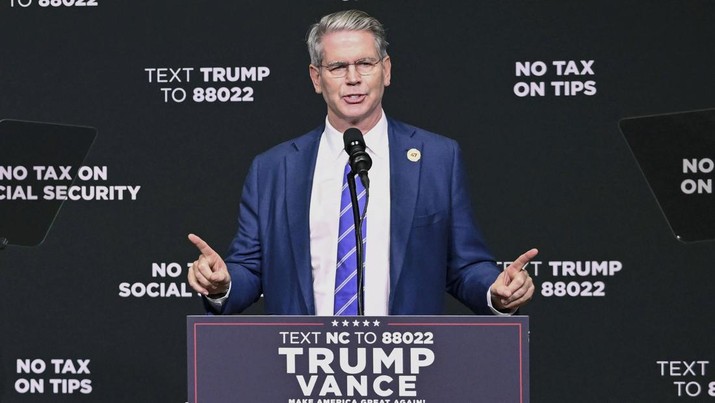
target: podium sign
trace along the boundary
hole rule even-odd
[[[188,316],[188,396],[191,403],[237,402],[304,403],[418,403],[529,402],[529,380],[528,317],[456,316],[318,317],[312,316]]]

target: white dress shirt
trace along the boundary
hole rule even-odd
[[[314,297],[316,314],[320,316],[333,316],[335,279],[336,274],[339,215],[344,170],[349,157],[344,150],[343,134],[332,127],[326,117],[326,127],[320,141],[313,181],[310,206],[310,242]],[[389,294],[390,204],[390,190],[389,151],[386,118],[383,111],[381,119],[369,132],[363,133],[368,153],[372,159],[373,164],[369,172],[370,182],[369,197],[366,218],[365,276],[364,313],[369,316],[383,316],[388,314]]]

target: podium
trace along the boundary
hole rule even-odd
[[[188,402],[194,403],[236,402],[299,403],[420,403],[529,402],[529,376],[528,317],[458,316],[317,317],[313,316],[188,316],[187,320],[188,382]]]

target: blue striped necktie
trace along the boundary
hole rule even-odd
[[[349,189],[347,179],[350,172],[349,162],[346,167],[343,182],[340,209],[335,289],[334,315],[358,315],[358,300],[357,263],[355,229]],[[358,196],[358,203],[361,215],[364,213],[366,198],[366,191],[360,180],[356,178],[356,188]],[[362,232],[363,254],[365,254],[366,224],[366,218],[362,224]]]

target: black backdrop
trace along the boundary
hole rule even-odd
[[[198,296],[184,296],[185,266],[197,256],[185,235],[193,231],[221,250],[232,238],[242,181],[253,156],[275,144],[308,131],[323,121],[326,107],[308,80],[304,35],[308,26],[326,13],[347,8],[362,8],[381,20],[388,30],[394,79],[383,105],[388,115],[459,140],[467,159],[472,199],[480,223],[497,257],[506,260],[535,245],[542,251],[532,269],[538,293],[523,313],[531,316],[531,395],[534,402],[568,402],[713,400],[715,376],[709,371],[714,327],[711,314],[713,242],[677,242],[617,126],[621,118],[714,107],[715,3],[708,1],[433,1],[322,0],[300,1],[120,1],[86,0],[0,0],[0,118],[96,127],[99,133],[85,160],[86,167],[106,167],[108,178],[75,181],[76,186],[141,186],[135,200],[66,200],[43,244],[0,249],[0,402],[182,402],[186,401],[185,315],[203,312]],[[239,82],[205,82],[201,67],[244,67],[257,75]],[[544,83],[544,95],[517,96],[518,83]],[[153,282],[174,291],[167,297],[139,296]],[[517,75],[517,66],[529,63],[539,72],[539,60],[548,68],[542,76]],[[564,96],[562,81],[585,83],[585,91]],[[560,77],[554,61],[575,61]],[[469,313],[451,299],[447,314]],[[178,97],[187,92],[183,103],[165,99],[165,90]],[[698,158],[713,157],[714,150],[704,150]],[[219,101],[238,94],[242,102]],[[261,66],[271,73],[258,81]],[[72,383],[75,393],[61,393]],[[260,304],[249,313],[261,313]]]

